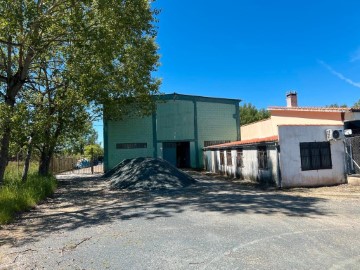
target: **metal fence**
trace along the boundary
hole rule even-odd
[[[353,137],[348,137],[344,139],[345,148],[346,156],[347,173],[350,174],[360,174],[360,136],[355,136]]]

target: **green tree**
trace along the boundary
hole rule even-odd
[[[91,145],[86,145],[85,148],[84,152],[85,156],[86,156],[90,158],[93,156],[102,156],[104,155],[104,151],[102,147],[98,144],[93,144]]]
[[[353,107],[356,108],[360,108],[360,98],[358,101],[354,103]]]
[[[261,120],[266,119],[270,117],[270,113],[267,110],[263,109],[258,109],[253,105],[250,103],[245,103],[241,106],[240,107],[240,121],[241,125],[245,125],[248,124]]]
[[[349,107],[345,104],[340,105],[336,103],[328,105],[325,107],[332,108],[346,108]]]
[[[65,140],[62,145],[61,147],[62,149],[62,153],[70,155],[79,155],[77,154],[83,155],[85,146],[88,145],[96,144],[97,143],[98,135],[96,131],[92,126],[92,122],[87,122],[83,127],[82,131],[77,133],[74,137],[70,138],[69,136],[65,138]]]
[[[62,0],[21,0],[19,1],[0,1],[0,109],[1,113],[0,126],[0,185],[2,182],[9,154],[10,138],[18,112],[16,104],[34,96],[26,94],[39,86],[43,87],[43,78],[35,75],[39,74],[39,68],[43,68],[43,75],[59,71],[57,78],[66,75],[66,79],[62,81],[63,85],[57,89],[64,94],[69,87],[75,90],[86,102],[81,106],[92,105],[93,112],[99,113],[103,107],[108,108],[113,112],[112,116],[119,117],[125,112],[129,102],[144,105],[137,108],[139,113],[146,113],[154,107],[150,96],[157,93],[160,82],[151,76],[158,66],[157,46],[154,41],[156,34],[154,24],[157,11],[151,9],[149,0],[126,0],[122,1],[114,0],[85,1]],[[36,123],[42,128],[50,125],[38,119]],[[54,62],[60,60],[55,71],[48,67]],[[44,114],[36,117],[40,118],[48,116]],[[73,115],[65,112],[64,117]],[[57,91],[50,91],[57,96]],[[39,109],[36,114],[42,114]],[[57,145],[54,141],[50,145]],[[64,102],[69,101],[68,97]]]

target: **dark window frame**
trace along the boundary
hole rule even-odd
[[[220,152],[220,164],[221,166],[224,165],[224,152],[222,149]]]
[[[226,153],[227,166],[232,166],[232,155],[231,150],[227,150]]]
[[[136,149],[147,148],[147,143],[117,143],[116,145],[116,149]]]
[[[258,169],[262,169],[264,170],[268,169],[268,158],[267,149],[266,145],[264,146],[259,146],[257,147],[258,165]]]
[[[330,142],[324,141],[322,142],[301,142],[299,145],[300,149],[301,169],[302,171],[317,170],[328,169],[332,169],[331,147]]]
[[[236,162],[238,168],[240,168],[244,167],[243,158],[243,149],[237,149]]]

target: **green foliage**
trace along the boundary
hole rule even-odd
[[[86,157],[91,158],[92,156],[96,157],[105,155],[104,154],[104,151],[102,147],[98,144],[93,144],[91,145],[86,145],[84,151],[84,153]]]
[[[353,107],[356,108],[360,108],[360,98],[358,101],[354,103]]]
[[[261,120],[266,119],[270,117],[270,113],[267,110],[263,109],[258,109],[253,105],[250,103],[245,103],[241,106],[240,107],[240,121],[241,125],[245,125],[248,124]]]
[[[340,105],[336,103],[328,105],[325,107],[332,108],[346,108],[349,107],[345,104]]]
[[[126,113],[149,114],[154,108],[154,101],[151,96],[158,93],[160,81],[152,76],[158,67],[159,56],[157,52],[155,24],[158,11],[151,8],[151,1],[141,0],[110,0],[88,1],[58,0],[25,0],[21,1],[0,1],[0,138],[11,138],[10,143],[5,140],[0,152],[0,185],[2,180],[2,175],[7,153],[11,151],[12,155],[25,145],[29,136],[33,134],[33,142],[42,157],[49,157],[71,140],[75,141],[86,133],[86,122],[90,121],[90,112],[99,116],[103,110],[114,118],[120,118]],[[135,106],[137,110],[128,110]]]
[[[60,145],[61,151],[63,154],[72,155],[83,155],[84,153],[84,148],[87,144],[88,145],[96,144],[98,136],[97,132],[96,131],[92,126],[92,122],[87,122],[86,124],[82,126],[82,129],[76,131],[78,132],[73,134],[73,136],[68,136],[64,137],[64,141],[62,145]]]
[[[21,182],[21,178],[17,176],[16,166],[18,166],[14,163],[7,167],[6,177],[4,184],[0,189],[0,224],[5,224],[11,222],[15,215],[19,212],[28,210],[35,206],[40,201],[51,195],[56,190],[57,182],[53,176],[43,177],[39,176],[33,172],[34,168],[31,170],[32,172],[25,183]]]
[[[15,179],[18,180],[21,178],[22,170],[23,172],[24,163],[23,161],[19,162],[13,161],[14,162],[9,162],[5,172],[5,181],[11,181]],[[38,167],[38,162],[32,162],[30,163],[29,174],[36,174]]]

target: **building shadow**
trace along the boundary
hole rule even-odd
[[[55,195],[28,213],[24,213],[17,219],[15,223],[4,227],[0,231],[0,246],[6,244],[13,246],[19,246],[36,241],[52,233],[58,233],[75,230],[82,227],[91,227],[123,220],[137,219],[141,218],[151,220],[158,218],[172,217],[186,211],[209,212],[216,212],[224,216],[247,214],[278,215],[302,217],[313,217],[333,214],[323,209],[321,202],[326,200],[322,198],[298,196],[274,190],[264,190],[252,185],[245,185],[229,181],[220,176],[209,175],[201,172],[189,172],[197,180],[195,184],[185,188],[168,191],[146,192],[119,190],[110,190],[107,181],[99,177],[73,177],[67,176],[59,178],[59,188]]]

